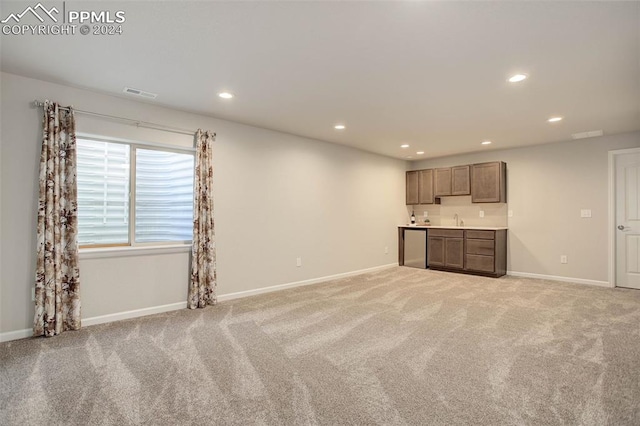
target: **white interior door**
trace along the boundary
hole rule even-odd
[[[616,178],[615,183],[616,193],[616,286],[640,289],[640,152],[619,154],[616,159]]]

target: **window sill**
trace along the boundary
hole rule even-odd
[[[162,255],[166,254],[183,253],[187,253],[191,252],[192,244],[178,244],[174,245],[142,246],[137,246],[133,247],[129,246],[123,247],[95,248],[85,248],[79,250],[79,260],[105,258],[112,258],[136,256]]]

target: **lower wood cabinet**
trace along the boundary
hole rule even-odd
[[[433,268],[438,266],[445,267],[445,246],[444,237],[435,237],[428,234],[427,241],[427,255],[428,265]]]
[[[429,269],[443,270],[498,277],[506,274],[506,230],[470,230],[448,229],[429,229],[427,241],[428,248],[427,253]]]
[[[462,268],[463,266],[464,257],[463,254],[464,242],[463,238],[445,238],[445,266],[452,268]]]
[[[465,265],[464,267],[466,271],[481,273],[496,276],[501,276],[506,274],[506,230],[487,231],[483,230],[467,230],[465,233]]]
[[[427,254],[429,266],[458,269],[462,269],[464,264],[464,230],[429,229],[427,236]]]

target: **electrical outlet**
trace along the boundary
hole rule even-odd
[[[485,212],[482,210],[480,210],[479,213],[479,217],[482,218],[484,217]]]
[[[589,209],[581,209],[581,218],[590,218],[592,217],[591,210]]]
[[[428,211],[424,211],[423,213],[423,217],[426,218],[428,217]]]
[[[388,251],[388,246],[385,246],[384,251],[385,254],[388,254],[389,250]]]
[[[561,255],[560,259],[560,263],[563,264],[567,264],[568,262],[567,256],[565,255]]]
[[[513,217],[513,210],[508,210],[508,217]]]
[[[31,299],[34,303],[36,299],[35,296],[35,287],[32,287],[31,290]]]
[[[302,266],[302,262],[301,257],[297,257],[296,260],[296,265],[297,267],[301,267]]]

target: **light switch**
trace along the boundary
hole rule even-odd
[[[479,213],[479,217],[482,218],[484,217],[484,213],[486,213],[482,210],[480,210]]]
[[[426,218],[428,217],[428,211],[424,211],[423,215],[425,219]]]
[[[581,212],[581,218],[591,218],[592,216],[591,210],[589,209],[582,209]]]
[[[513,217],[513,210],[508,210],[508,217]]]

